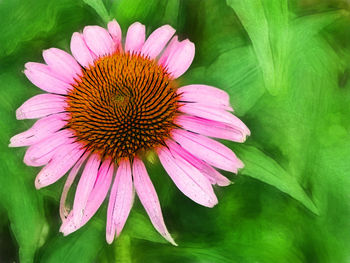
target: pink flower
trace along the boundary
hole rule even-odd
[[[121,29],[115,20],[108,23],[108,30],[97,26],[86,26],[82,33],[74,33],[71,40],[71,55],[59,49],[53,48],[44,51],[43,56],[46,64],[30,62],[26,64],[24,73],[31,82],[47,93],[32,97],[19,107],[16,113],[17,119],[39,119],[30,129],[11,138],[10,147],[29,146],[24,158],[26,164],[32,166],[44,166],[36,177],[35,185],[38,189],[54,183],[69,172],[63,191],[60,204],[60,213],[63,222],[60,231],[67,235],[82,227],[95,214],[110,190],[107,219],[106,236],[108,244],[121,233],[133,203],[135,190],[151,221],[157,231],[172,244],[176,244],[166,228],[157,195],[142,160],[148,152],[152,151],[158,154],[161,163],[175,184],[187,197],[206,207],[213,207],[218,202],[211,184],[225,186],[231,182],[214,168],[236,173],[244,165],[228,147],[208,137],[212,137],[242,142],[250,132],[243,122],[233,115],[228,94],[220,89],[205,85],[191,85],[178,87],[176,81],[189,67],[194,57],[195,49],[194,44],[188,40],[179,41],[173,28],[168,25],[160,27],[145,40],[145,26],[137,22],[129,27],[123,48]],[[82,170],[75,195],[73,207],[69,209],[65,203],[67,194],[77,175]]]

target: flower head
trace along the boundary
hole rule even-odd
[[[71,40],[71,55],[59,49],[53,48],[44,51],[43,56],[46,64],[28,62],[24,73],[32,83],[47,92],[33,97],[25,102],[16,112],[17,119],[39,119],[30,129],[11,138],[11,147],[29,146],[24,158],[26,164],[32,166],[44,166],[37,176],[35,182],[37,189],[52,184],[69,172],[63,191],[60,204],[62,223],[60,231],[67,235],[82,227],[96,212],[109,192],[106,237],[108,244],[121,233],[133,203],[135,191],[157,231],[171,243],[175,244],[164,223],[158,198],[142,160],[148,152],[156,152],[163,166],[175,184],[187,197],[204,206],[212,207],[218,202],[211,184],[225,186],[231,182],[214,168],[236,173],[244,165],[229,148],[208,137],[212,137],[243,142],[249,133],[248,128],[232,114],[228,94],[220,89],[205,85],[191,85],[179,87],[176,81],[189,67],[194,57],[195,47],[189,40],[179,41],[173,28],[167,25],[158,28],[145,41],[145,26],[139,23],[132,24],[128,29],[124,46],[119,24],[115,20],[108,23],[108,30],[98,26],[86,26],[82,33],[74,33]],[[82,169],[75,195],[73,207],[69,209],[65,204],[68,191]]]

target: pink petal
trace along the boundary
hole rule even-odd
[[[119,25],[115,19],[112,20],[112,21],[108,23],[108,31],[112,37],[112,38],[114,42],[117,47],[122,45],[121,44],[122,34],[121,29]]]
[[[212,184],[216,184],[220,186],[226,186],[232,183],[229,180],[212,167],[194,156],[187,151],[178,144],[170,140],[169,139],[166,143],[168,146],[171,152],[174,152],[181,156],[183,159],[190,163],[195,167],[203,174],[205,175]]]
[[[73,210],[70,213],[67,218],[63,223],[60,230],[65,236],[75,231],[85,225],[96,212],[101,205],[105,198],[107,194],[110,187],[113,175],[114,166],[111,162],[111,160],[105,160],[102,164],[97,173],[97,176],[93,176],[96,180],[94,183],[92,190],[89,186],[87,187],[91,190],[87,199],[74,200]],[[74,207],[76,204],[76,202],[82,202],[86,205],[82,207],[79,205]],[[77,191],[75,197],[77,198],[79,193],[77,188]],[[80,185],[85,186],[79,181],[78,187],[80,183]]]
[[[25,64],[25,68],[24,72],[27,78],[35,85],[41,89],[48,92],[53,93],[63,94],[67,94],[67,91],[73,87],[65,81],[60,80],[59,76],[50,69],[47,65],[39,63],[29,62]]]
[[[69,209],[65,206],[67,205],[65,204],[68,193],[75,179],[75,178],[79,171],[83,163],[86,159],[88,157],[89,153],[87,152],[81,157],[71,170],[65,183],[62,193],[60,201],[60,216],[62,221],[66,221],[65,220],[69,213]]]
[[[73,208],[74,214],[73,219],[77,225],[81,220],[84,214],[84,209],[86,206],[89,196],[91,192],[94,187],[98,174],[99,168],[101,162],[99,154],[92,154],[88,160],[78,184],[76,191]]]
[[[75,143],[70,143],[72,144],[68,144],[60,146],[55,153],[48,164],[40,171],[36,178],[35,183],[36,188],[39,189],[55,182],[68,172],[68,171],[79,159],[83,155],[84,151],[79,144]]]
[[[46,138],[52,135],[66,124],[67,114],[55,114],[38,120],[31,128],[26,131],[16,135],[11,138],[9,147],[13,147],[28,146],[37,143]]]
[[[179,45],[178,37],[176,34],[170,41],[159,59],[158,62],[159,65],[165,66],[168,59],[171,54],[176,50]]]
[[[197,169],[185,160],[179,156],[176,152],[171,152],[165,147],[161,147],[158,151],[159,158],[163,166],[180,191],[184,193],[188,197],[199,204],[204,205],[202,206],[212,207],[217,204],[218,201],[212,188],[211,184],[207,178]]]
[[[242,168],[243,164],[229,148],[220,143],[216,141],[200,135],[195,134],[182,130],[174,130],[172,134],[173,139],[181,145],[185,149],[190,153],[209,164],[218,168],[228,171],[232,172],[237,173],[238,168]]]
[[[233,128],[238,129],[244,133],[244,135],[250,135],[250,132],[246,125],[237,117],[229,112],[225,110],[220,109],[216,108],[210,108],[203,104],[192,104],[186,103],[180,106],[178,111],[191,115],[214,121],[221,122],[230,126]]]
[[[70,139],[73,135],[70,131],[66,130],[61,131],[57,132],[51,136],[50,136],[39,142],[29,147],[24,157],[24,163],[29,166],[41,166],[47,164],[55,153],[58,147],[62,145],[69,144],[73,143],[73,139]]]
[[[204,104],[208,107],[215,107],[231,111],[233,110],[230,105],[229,100],[229,95],[224,91],[220,89],[211,86],[203,85],[190,85],[181,87],[177,90],[177,94],[181,94],[180,99],[182,101],[198,103]]]
[[[83,35],[77,32],[75,32],[72,36],[70,46],[71,51],[74,57],[82,67],[88,68],[89,66],[94,64],[94,60],[95,56],[86,45]]]
[[[111,54],[115,51],[115,46],[113,41],[110,35],[107,30],[101,27],[97,26],[86,26],[83,31],[83,33],[84,39],[88,47],[97,57],[101,57],[106,55]]]
[[[128,159],[120,161],[119,165],[114,182],[112,188],[109,201],[107,217],[106,235],[106,239],[109,244],[112,243],[115,235],[118,237],[122,230],[128,217],[130,211],[133,203],[133,185],[132,181],[130,164]]]
[[[167,240],[172,244],[176,246],[176,244],[169,233],[165,225],[160,206],[159,200],[153,185],[148,175],[145,167],[142,161],[136,156],[133,162],[133,173],[134,185],[138,196],[147,213],[148,214],[153,225],[158,232]]]
[[[43,56],[45,61],[52,70],[52,71],[56,73],[64,80],[68,83],[72,83],[71,84],[75,83],[75,79],[79,77],[81,74],[81,67],[71,55],[64,51],[56,48],[51,48],[43,52]]]
[[[42,94],[34,96],[25,102],[17,109],[16,113],[16,117],[18,120],[27,119],[32,119],[44,117],[52,114],[57,113],[64,112],[66,104],[65,101],[65,97],[59,95],[51,94]]]
[[[205,119],[193,116],[184,115],[180,115],[175,119],[175,123],[176,123],[183,128],[187,130],[207,136],[217,138],[225,139],[237,142],[243,142],[246,140],[246,136],[245,131],[241,129],[232,127],[224,123]]]
[[[169,73],[175,78],[180,77],[188,69],[192,62],[194,58],[195,51],[195,47],[193,43],[186,39],[186,40],[179,42],[176,40],[171,42],[168,46],[161,58],[160,57],[159,64],[160,64],[167,68]]]
[[[144,44],[142,48],[141,53],[142,54],[149,57],[151,59],[153,59],[157,57],[174,34],[175,33],[175,29],[168,25],[165,25],[155,30],[148,38]]]
[[[145,41],[145,26],[139,23],[140,22],[134,22],[128,29],[126,37],[125,46],[125,51],[128,52],[135,53],[141,50],[142,47]]]

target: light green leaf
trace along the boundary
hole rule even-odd
[[[126,225],[125,230],[124,230],[127,235],[133,238],[141,239],[146,240],[153,242],[160,243],[167,243],[167,241],[155,230],[150,221],[146,216],[138,212],[134,209],[130,214],[127,221]]]
[[[168,0],[167,2],[167,6],[165,7],[165,11],[162,19],[162,23],[171,25],[176,26],[178,20],[180,1],[178,0]],[[175,29],[178,30],[178,28]]]
[[[18,99],[16,99],[22,91],[23,86],[20,79],[14,75],[7,72],[0,75],[0,82],[8,84],[0,89],[0,125],[2,128],[0,130],[0,158],[1,162],[0,167],[0,205],[4,207],[6,211],[11,224],[10,226],[19,247],[19,257],[21,262],[33,262],[34,256],[38,247],[45,241],[47,229],[46,220],[44,214],[43,199],[34,187],[34,182],[35,174],[34,169],[25,166],[22,161],[24,149],[18,149],[8,148],[9,140],[16,126],[15,117],[15,110]]]
[[[292,22],[292,26],[294,34],[294,37],[298,38],[298,41],[302,43],[306,43],[309,39],[313,37],[317,34],[325,27],[335,22],[336,20],[341,18],[342,12],[340,11],[328,11],[330,12],[321,13],[295,18]]]
[[[239,0],[227,0],[227,4],[234,10],[242,23],[248,34],[252,43],[256,55],[262,70],[266,87],[270,93],[276,95],[280,87],[275,78],[276,73],[276,68],[279,66],[275,60],[277,56],[278,48],[279,43],[274,39],[272,38],[275,32],[274,29],[278,29],[279,38],[283,39],[287,37],[284,33],[286,30],[288,16],[287,1],[283,0],[264,1],[260,0],[251,0],[247,1]]]
[[[83,0],[84,2],[93,8],[96,12],[103,20],[106,24],[110,19],[110,18],[105,6],[102,0]]]
[[[83,14],[82,9],[78,9],[79,1],[61,0],[62,1],[48,0],[12,0],[10,1],[1,1],[0,6],[0,44],[0,57],[5,57],[13,52],[23,43],[38,37],[46,36],[51,30],[63,27],[63,25],[57,23],[63,13],[63,12],[70,11],[69,16],[70,20],[69,25],[76,19],[81,19]]]
[[[106,244],[105,237],[105,222],[97,220],[95,215],[94,219],[90,220],[88,224],[82,228],[66,237],[64,237],[61,233],[57,233],[51,240],[49,240],[43,249],[43,253],[41,256],[41,262],[53,262],[51,263],[62,262],[72,263],[79,262],[93,262],[96,258],[98,254],[103,248]]]
[[[265,91],[261,74],[257,67],[257,63],[254,52],[250,46],[245,46],[241,47],[237,47],[222,53],[207,67],[192,68],[184,77],[186,84],[191,84],[196,83],[212,85],[229,92],[231,103],[238,114],[243,115],[251,109],[260,98],[264,95]]]
[[[118,20],[118,22],[124,30],[133,23],[137,21],[146,24],[149,31],[151,27],[158,26],[165,12],[167,4],[167,1],[157,0],[151,0],[147,1],[139,0],[121,0],[119,1],[113,1],[110,12],[110,15]],[[167,11],[167,16],[170,16],[168,9]],[[172,11],[177,12],[176,9]]]
[[[289,195],[303,204],[307,208],[314,213],[317,214],[319,213],[313,202],[310,199],[305,192],[301,187],[296,179],[289,174],[273,159],[258,149],[252,146],[246,146],[242,145],[238,147],[238,153],[240,157],[244,160],[245,166],[244,171],[243,169],[242,174],[252,177],[263,182],[271,185],[275,187],[281,191]]]

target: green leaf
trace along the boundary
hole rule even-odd
[[[307,208],[314,213],[317,214],[319,213],[313,202],[310,199],[305,192],[301,187],[296,179],[286,172],[277,162],[255,147],[251,146],[246,146],[242,145],[237,148],[239,156],[244,160],[245,166],[244,171],[243,169],[242,174],[249,176],[256,179],[273,186],[297,200],[303,204]]]
[[[35,174],[34,169],[25,166],[22,161],[24,150],[18,149],[8,148],[9,140],[17,126],[15,119],[15,108],[17,107],[18,99],[24,87],[21,78],[17,78],[15,74],[7,72],[0,75],[0,82],[8,84],[0,89],[0,101],[1,105],[0,110],[0,126],[2,127],[0,131],[0,148],[1,146],[0,159],[2,160],[0,168],[0,205],[4,207],[10,220],[10,226],[19,247],[19,258],[21,262],[33,262],[34,256],[38,247],[42,245],[45,240],[47,232],[47,225],[44,213],[43,199],[34,187],[34,180]]]
[[[288,38],[286,34],[287,28],[288,18],[287,1],[283,0],[269,0],[265,1],[259,0],[253,1],[231,0],[227,0],[227,4],[234,10],[242,23],[248,34],[252,43],[256,55],[262,70],[266,87],[270,93],[276,95],[280,87],[275,78],[275,74],[278,73],[279,60],[275,58],[283,58],[283,53],[278,52],[286,48],[284,40]],[[279,38],[273,37],[279,34]],[[278,40],[282,38],[282,42]]]
[[[318,34],[322,29],[329,25],[333,23],[337,20],[341,18],[342,12],[338,11],[330,11],[328,12],[315,14],[296,18],[293,20],[292,27],[294,32],[294,36],[299,38],[299,42],[305,43],[311,38]]]
[[[0,42],[2,43],[0,46],[0,57],[8,56],[12,53],[24,43],[35,38],[46,36],[51,31],[54,29],[61,28],[63,24],[57,24],[57,20],[63,19],[59,16],[68,11],[68,15],[71,25],[79,14],[81,16],[77,19],[81,19],[83,14],[82,9],[78,9],[79,1],[74,1],[64,0],[60,1],[48,0],[12,0],[10,1],[2,1],[0,7]]]
[[[83,0],[84,2],[93,8],[96,12],[103,20],[106,24],[110,19],[110,18],[105,6],[102,0]]]
[[[147,30],[150,30],[152,26],[160,26],[160,22],[166,10],[167,1],[157,0],[151,0],[147,1],[139,0],[121,0],[119,1],[113,1],[110,12],[111,16],[117,19],[118,23],[120,23],[121,27],[125,30],[128,26],[137,21],[147,25]],[[169,16],[169,10],[167,10],[167,16]],[[172,1],[168,4],[174,4]],[[177,10],[172,10],[175,12]]]
[[[49,240],[43,248],[43,253],[40,262],[50,262],[54,263],[59,262],[65,262],[69,263],[80,262],[93,262],[97,256],[106,244],[105,237],[105,221],[97,220],[95,215],[95,218],[89,221],[87,225],[75,232],[66,237],[64,237],[61,233],[57,233],[53,238]]]
[[[125,230],[122,230],[130,237],[149,241],[159,243],[167,243],[167,241],[156,231],[151,223],[149,218],[142,214],[134,210],[130,213],[126,225]]]
[[[257,68],[253,50],[248,46],[234,48],[218,56],[207,68],[196,68],[190,71],[186,77],[186,83],[196,83],[207,84],[215,86],[225,90],[229,93],[232,104],[237,112],[242,115],[249,111],[262,96],[266,92],[262,84],[263,80]]]

